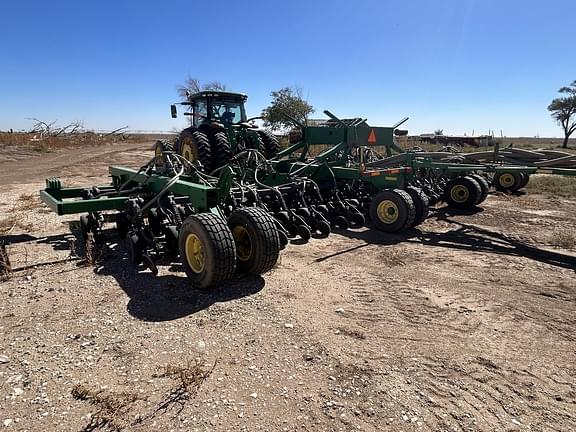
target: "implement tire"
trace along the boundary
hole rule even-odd
[[[235,242],[237,255],[237,267],[240,273],[261,274],[273,269],[278,259],[281,248],[280,238],[273,217],[265,211],[259,208],[253,207],[247,207],[245,208],[240,208],[232,212],[228,220],[228,225],[232,233]]]
[[[401,231],[411,227],[414,222],[416,215],[416,209],[413,200],[407,192],[397,189],[385,189],[374,196],[370,204],[369,214],[374,227],[381,231],[393,233]]]
[[[523,188],[527,185],[529,181],[530,175],[526,173],[521,173],[522,179],[522,181],[519,186],[518,189],[519,190]]]
[[[481,203],[486,200],[487,197],[489,192],[490,186],[490,184],[486,178],[479,174],[471,174],[473,175],[468,176],[477,181],[481,189],[481,196],[478,204]]]
[[[414,221],[410,227],[414,227],[420,225],[427,217],[429,213],[429,200],[428,196],[424,193],[422,189],[416,187],[410,186],[406,188],[406,192],[409,194],[413,201],[415,208],[415,216]]]
[[[499,172],[495,174],[493,183],[496,190],[503,192],[514,192],[518,190],[521,186],[523,180],[523,176],[518,172]]]
[[[267,159],[273,158],[280,150],[279,145],[278,139],[273,134],[268,131],[264,130],[260,130],[258,133],[263,144],[264,148],[264,153]]]
[[[468,209],[473,207],[478,204],[482,195],[482,190],[477,181],[470,177],[459,177],[448,182],[444,190],[444,200],[448,205],[449,207],[459,209]]]
[[[204,289],[223,283],[234,276],[236,261],[236,251],[233,236],[225,221],[219,216],[209,213],[202,213],[187,217],[184,221],[180,231],[178,241],[181,260],[185,271],[193,286]]]
[[[189,128],[181,132],[177,140],[177,152],[190,162],[199,161],[202,165],[204,173],[211,173],[213,164],[211,147],[207,135],[200,131]]]

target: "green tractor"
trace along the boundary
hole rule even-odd
[[[191,162],[200,162],[203,172],[210,173],[227,164],[232,156],[248,149],[255,149],[260,151],[269,159],[275,156],[279,149],[277,137],[253,124],[253,120],[261,117],[246,118],[244,103],[248,97],[244,94],[219,91],[203,91],[192,94],[187,94],[187,100],[178,104],[190,107],[185,115],[192,116],[191,126],[183,130],[172,143],[158,141],[155,145],[155,155],[160,155],[165,151],[173,151],[181,155]],[[177,118],[176,104],[172,104],[171,113],[172,118]]]

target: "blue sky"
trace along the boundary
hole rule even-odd
[[[185,119],[171,120],[168,106],[177,99],[176,86],[190,76],[206,81],[220,80],[231,90],[248,94],[247,113],[256,116],[270,101],[270,92],[286,86],[300,86],[320,117],[325,108],[340,116],[363,116],[373,125],[390,125],[407,115],[411,119],[405,125],[414,135],[440,129],[452,134],[496,132],[509,136],[563,136],[545,109],[560,87],[576,79],[576,67],[573,1],[494,0],[332,1],[127,1],[120,0],[91,2],[53,1],[4,2],[0,7],[0,130],[30,128],[29,117],[66,124],[77,119],[92,129],[112,129],[123,126],[146,130],[172,130],[184,126]]]

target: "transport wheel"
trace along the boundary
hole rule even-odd
[[[205,172],[211,172],[213,163],[210,143],[206,134],[200,131],[189,129],[185,129],[180,134],[178,141],[178,153],[191,162],[199,161],[202,165]]]
[[[259,208],[253,207],[247,207],[234,210],[228,219],[228,225],[232,233],[236,247],[237,265],[238,270],[243,273],[257,274],[261,274],[266,272],[273,268],[278,259],[281,246],[277,228],[271,215]]]
[[[416,210],[413,200],[407,192],[397,189],[385,189],[374,196],[370,204],[369,213],[372,222],[377,229],[386,232],[398,232],[408,228],[412,225],[416,216]]]
[[[226,281],[234,275],[236,264],[236,250],[233,236],[225,221],[219,216],[209,213],[202,213],[189,216],[185,219],[181,228],[178,241],[181,260],[185,271],[192,284],[199,288],[207,288]]]
[[[458,209],[466,209],[474,207],[480,200],[482,192],[480,185],[473,179],[469,177],[459,177],[448,182],[444,190],[444,200],[448,205],[450,207]]]
[[[494,174],[494,186],[496,190],[504,192],[513,192],[519,189],[523,179],[521,173],[513,172],[499,172]]]
[[[422,189],[412,186],[407,186],[406,191],[412,199],[415,207],[415,216],[414,221],[409,227],[414,227],[421,224],[427,217],[429,213],[429,200],[427,196]]]
[[[278,153],[279,149],[279,143],[277,138],[273,134],[266,130],[259,130],[258,133],[263,144],[264,148],[264,153],[267,159],[271,159]]]
[[[530,175],[526,173],[520,173],[522,177],[522,181],[519,186],[518,189],[519,190],[523,188],[527,185],[529,181]]]
[[[467,176],[475,180],[479,185],[481,189],[481,195],[479,203],[482,203],[487,197],[489,192],[490,186],[489,182],[486,178],[479,174],[470,174],[472,175]]]
[[[214,170],[228,164],[231,156],[231,149],[228,137],[225,132],[217,132],[211,136],[210,142],[211,146],[212,158],[212,169]]]

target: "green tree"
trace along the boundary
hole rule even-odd
[[[205,90],[226,91],[226,85],[219,81],[211,81],[203,84],[197,79],[189,76],[183,84],[178,85],[177,89],[179,96],[183,99],[187,99],[187,94],[191,94],[199,92]]]
[[[314,108],[303,98],[301,89],[294,87],[285,87],[279,90],[271,92],[272,100],[269,106],[262,111],[262,117],[264,121],[264,126],[274,130],[286,130],[298,126],[298,123],[305,124],[310,114],[314,112]]]
[[[562,147],[567,148],[569,137],[576,129],[576,79],[569,86],[560,88],[559,92],[568,96],[566,96],[553,99],[548,108],[551,113],[551,115],[558,123],[562,128],[564,132],[564,139]]]
[[[439,136],[443,135],[443,129],[438,129],[434,131],[435,136],[436,135],[441,135]]]

